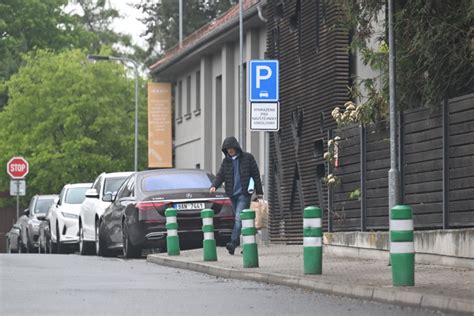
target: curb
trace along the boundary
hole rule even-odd
[[[260,282],[310,290],[322,293],[375,301],[384,303],[397,304],[418,308],[424,308],[453,313],[471,315],[474,313],[474,302],[467,300],[453,298],[449,298],[442,296],[403,291],[390,288],[385,288],[355,285],[328,282],[294,276],[290,276],[282,274],[240,270],[220,267],[206,263],[185,261],[177,258],[171,258],[154,255],[147,255],[147,262],[153,263],[165,266],[193,271],[207,274],[223,278]]]

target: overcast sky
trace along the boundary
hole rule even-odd
[[[137,44],[145,48],[146,46],[146,41],[139,35],[145,31],[145,26],[139,21],[136,19],[141,15],[140,11],[134,8],[131,4],[137,4],[141,2],[141,0],[107,0],[107,5],[109,5],[113,8],[118,10],[122,18],[116,20],[112,25],[115,31],[126,34],[132,35],[133,41]],[[66,12],[73,12],[78,10],[79,6],[75,4],[68,4],[65,9]]]
[[[114,8],[118,10],[123,18],[117,19],[113,25],[114,29],[119,32],[132,35],[133,41],[143,47],[147,44],[144,39],[139,36],[145,30],[145,26],[141,22],[137,20],[137,17],[140,17],[140,11],[132,7],[130,4],[140,3],[140,0],[109,0],[110,5]]]

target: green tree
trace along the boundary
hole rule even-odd
[[[62,11],[61,7],[67,3],[67,0],[45,0],[41,1],[31,0],[2,0],[0,4],[0,83],[8,79],[11,75],[17,71],[21,61],[20,55],[35,48],[49,48],[54,50],[65,47],[74,47],[78,44],[77,39],[73,35],[73,20]],[[6,95],[4,92],[0,97],[0,107],[6,103]]]
[[[58,54],[49,51],[39,50],[26,56],[24,65],[7,83],[10,96],[9,103],[0,114],[0,146],[1,150],[0,165],[4,165],[11,156],[23,155],[30,162],[30,173],[27,178],[29,195],[40,193],[56,193],[66,183],[91,181],[101,172],[133,170],[134,83],[124,65],[108,62],[88,63],[85,59],[85,52],[80,50],[65,51]],[[146,165],[146,112],[143,81],[140,86],[142,104],[140,110],[139,167]],[[5,172],[0,181],[0,190],[8,190],[8,177]]]
[[[7,103],[8,95],[4,83],[20,67],[22,54],[38,49],[46,49],[57,52],[74,48],[86,49],[90,53],[97,53],[105,46],[114,47],[116,43],[123,47],[132,47],[138,56],[143,56],[143,50],[131,44],[130,36],[115,33],[111,28],[111,22],[120,16],[117,11],[106,7],[105,0],[16,0],[1,0],[0,5],[0,109]],[[70,2],[75,2],[80,8],[79,13],[65,12],[65,6]]]
[[[177,44],[179,39],[179,1],[175,0],[163,0],[161,1],[143,1],[139,4],[135,6],[142,11],[145,17],[140,20],[146,25],[146,29],[143,35],[147,38],[148,48],[146,55],[146,63],[152,63],[165,51],[171,48]],[[230,8],[232,4],[230,0],[208,1],[200,0],[196,1],[183,1],[183,36],[188,36],[196,30],[206,24],[210,22]]]

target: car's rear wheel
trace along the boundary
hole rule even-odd
[[[28,253],[34,253],[36,249],[35,248],[33,244],[31,242],[29,236],[29,232],[30,231],[26,230],[27,242],[27,247]]]
[[[49,253],[52,254],[56,254],[57,252],[57,243],[53,242],[51,238],[49,240]]]
[[[51,239],[48,239],[45,235],[45,239],[44,237],[45,241],[44,250],[46,254],[49,253],[51,253],[50,248],[50,244],[49,240]]]
[[[114,252],[108,249],[105,240],[101,236],[101,228],[102,222],[98,223],[96,223],[96,254],[100,256],[107,257],[111,257],[115,255]]]
[[[9,239],[8,237],[6,240],[6,249],[7,253],[10,253],[8,254],[12,253]]]
[[[94,254],[94,245],[91,243],[84,240],[84,233],[82,225],[80,225],[79,228],[79,251],[81,255],[90,255]]]
[[[49,226],[49,238],[47,238],[47,242],[50,254],[54,254],[57,253],[57,244],[53,242],[52,237],[52,232],[50,224]]]
[[[101,251],[100,239],[99,234],[99,223],[96,219],[95,224],[95,245],[96,255],[100,255]]]
[[[130,240],[128,225],[124,222],[122,226],[123,242],[123,253],[124,257],[129,258],[137,258],[141,257],[142,251],[141,247],[133,245]]]
[[[59,231],[59,226],[57,222],[56,227],[56,234],[57,238],[56,249],[56,253],[60,254],[64,253],[64,245],[61,244],[60,236]]]
[[[27,247],[23,245],[23,241],[22,243],[20,236],[19,238],[18,244],[19,252],[20,253],[27,253]]]

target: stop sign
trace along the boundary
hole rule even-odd
[[[21,179],[25,177],[28,174],[29,170],[29,165],[27,161],[22,157],[12,157],[7,164],[7,172],[13,180],[14,179]]]

